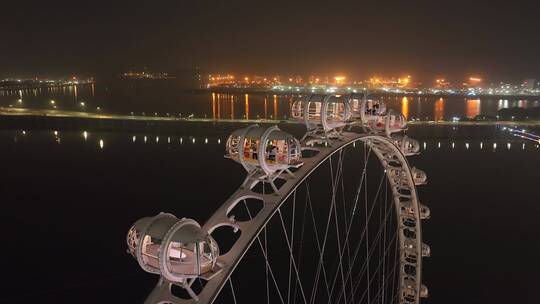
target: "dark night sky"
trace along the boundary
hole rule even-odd
[[[178,1],[31,1],[11,1],[0,10],[1,41],[0,46],[0,76],[64,76],[68,74],[105,75],[146,66],[151,70],[171,71],[199,66],[206,71],[224,72],[318,74],[343,72],[351,76],[367,77],[376,72],[391,75],[409,73],[418,78],[440,76],[459,78],[474,73],[492,80],[519,80],[530,77],[540,78],[540,37],[537,16],[540,4],[515,1],[500,3],[492,1],[402,1],[398,3],[355,1],[298,2],[258,1]]]

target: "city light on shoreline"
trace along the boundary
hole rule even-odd
[[[369,90],[401,94],[416,94],[421,95],[432,94],[473,96],[478,95],[540,95],[540,82],[535,79],[525,79],[521,83],[493,82],[487,82],[481,77],[475,75],[464,77],[464,80],[452,82],[447,77],[437,77],[431,81],[421,81],[408,74],[397,77],[391,76],[381,76],[377,74],[367,79],[356,79],[340,74],[332,76],[327,76],[314,74],[306,76],[295,75],[291,76],[277,75],[246,75],[242,77],[237,77],[233,74],[212,74],[207,77],[204,86],[209,89],[239,89],[270,90],[281,92],[302,93],[328,93],[345,92],[356,93]]]

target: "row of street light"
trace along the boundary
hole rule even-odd
[[[50,99],[48,103],[51,108],[56,109],[58,108],[57,102],[53,99]],[[23,106],[24,102],[23,99],[20,98],[16,100],[16,104],[20,107]],[[86,109],[87,104],[86,103],[85,101],[80,101],[79,104],[80,107],[84,109]],[[101,109],[101,107],[97,106],[95,110],[100,111]],[[9,104],[10,109],[11,108],[14,107],[13,104]]]
[[[168,144],[172,144],[176,142],[180,144],[187,142],[194,144],[200,140],[193,136],[188,136],[187,140],[182,137],[176,138],[169,136],[166,137],[142,135],[131,135],[131,143],[143,142],[141,143],[148,143],[155,142],[153,143],[167,142]],[[452,150],[463,146],[467,151],[475,147],[469,142],[463,142],[458,145],[454,142],[450,142],[447,146],[451,148]],[[530,144],[528,145],[524,142],[514,142],[514,146],[521,147],[521,150],[525,150],[528,146],[533,147],[536,149],[540,149],[540,144]],[[205,139],[199,139],[205,144],[214,143],[221,144],[222,142],[221,137],[210,141],[208,137],[203,138]],[[60,133],[57,129],[51,132],[58,143],[61,143],[60,138]],[[82,136],[85,142],[89,140],[90,136],[90,132],[86,131],[82,131]],[[481,151],[490,144],[486,144],[482,141],[476,144]],[[105,141],[103,138],[99,138],[98,142],[101,149],[103,149],[105,145]],[[491,145],[492,150],[495,151],[499,148],[498,142],[492,142]],[[422,142],[422,150],[427,150],[429,146],[427,142]],[[507,141],[505,146],[508,151],[512,148],[512,143]],[[439,141],[436,145],[436,149],[442,149],[444,145]],[[29,131],[25,130],[20,130],[21,134],[25,136],[29,135]]]

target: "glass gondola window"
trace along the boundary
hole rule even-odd
[[[303,118],[303,114],[305,103],[306,102],[302,99],[299,99],[294,102],[293,103],[291,109],[291,117],[294,119],[301,119]]]
[[[281,164],[285,165],[288,164],[288,145],[286,140],[268,140],[266,147],[266,160],[267,164]]]
[[[386,110],[386,106],[381,101],[377,100],[368,99],[366,105],[365,114],[370,115],[384,115]]]
[[[349,103],[351,107],[351,111],[354,113],[358,112],[360,109],[360,100],[357,98],[351,98],[349,101]]]
[[[244,160],[248,162],[257,162],[258,158],[258,151],[259,141],[258,139],[254,139],[246,138],[244,142]]]
[[[159,262],[158,258],[159,252],[159,248],[161,244],[161,240],[153,238],[149,235],[145,235],[142,244],[142,258],[145,264],[154,268],[159,269]]]
[[[311,120],[316,120],[321,118],[321,113],[322,103],[318,101],[313,101],[308,103],[308,119]]]
[[[342,122],[348,119],[345,104],[340,102],[329,102],[327,110],[327,118],[328,122],[337,123]]]
[[[369,99],[370,100],[367,100],[366,108],[366,112],[369,114],[374,114],[372,113],[373,107],[373,100]]]
[[[292,163],[293,162],[298,162],[301,156],[301,148],[297,141],[293,139],[289,139],[290,155]]]
[[[128,249],[130,254],[134,257],[136,256],[136,249],[138,245],[140,236],[139,232],[133,227],[128,231],[127,241]]]
[[[401,129],[406,127],[406,120],[402,114],[400,113],[396,114],[389,115],[390,122],[389,123],[391,129]]]
[[[197,275],[199,269],[196,257],[197,253],[196,246],[199,244],[186,244],[171,242],[168,248],[168,254],[167,265],[169,270],[173,273],[180,273],[184,275]]]
[[[229,147],[229,152],[228,150],[229,155],[234,156],[238,154],[239,152],[239,144],[240,138],[239,136],[231,135],[228,140],[228,142],[226,146]]]
[[[375,125],[377,129],[382,128],[386,127],[385,126],[385,118],[381,116],[380,117],[376,117],[374,121],[375,121]]]

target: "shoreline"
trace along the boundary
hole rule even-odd
[[[182,122],[217,123],[251,123],[274,124],[282,124],[286,123],[295,124],[299,124],[298,122],[290,120],[282,119],[226,119],[200,118],[184,118],[168,116],[148,116],[120,114],[96,113],[43,109],[36,109],[5,107],[0,107],[0,118],[13,117],[17,117],[54,118],[71,118],[95,120],[114,120],[137,121],[160,122]],[[459,126],[466,125],[470,126],[477,125],[504,125],[540,126],[540,120],[481,120],[453,121],[441,120],[437,121],[429,120],[414,120],[407,123],[410,125],[447,125]]]
[[[381,96],[395,96],[418,97],[452,97],[475,98],[487,98],[487,97],[504,99],[513,98],[540,98],[540,93],[534,94],[490,94],[482,93],[471,95],[462,92],[450,93],[430,93],[406,92],[391,92],[378,89],[368,90],[370,95]],[[276,90],[269,88],[224,88],[212,87],[210,88],[204,88],[196,89],[193,91],[204,93],[242,94],[276,95],[312,94],[327,94],[327,92],[319,90],[313,91],[309,89],[293,90]],[[364,91],[360,89],[354,91],[352,90],[341,89],[334,92],[336,94],[360,94]]]

